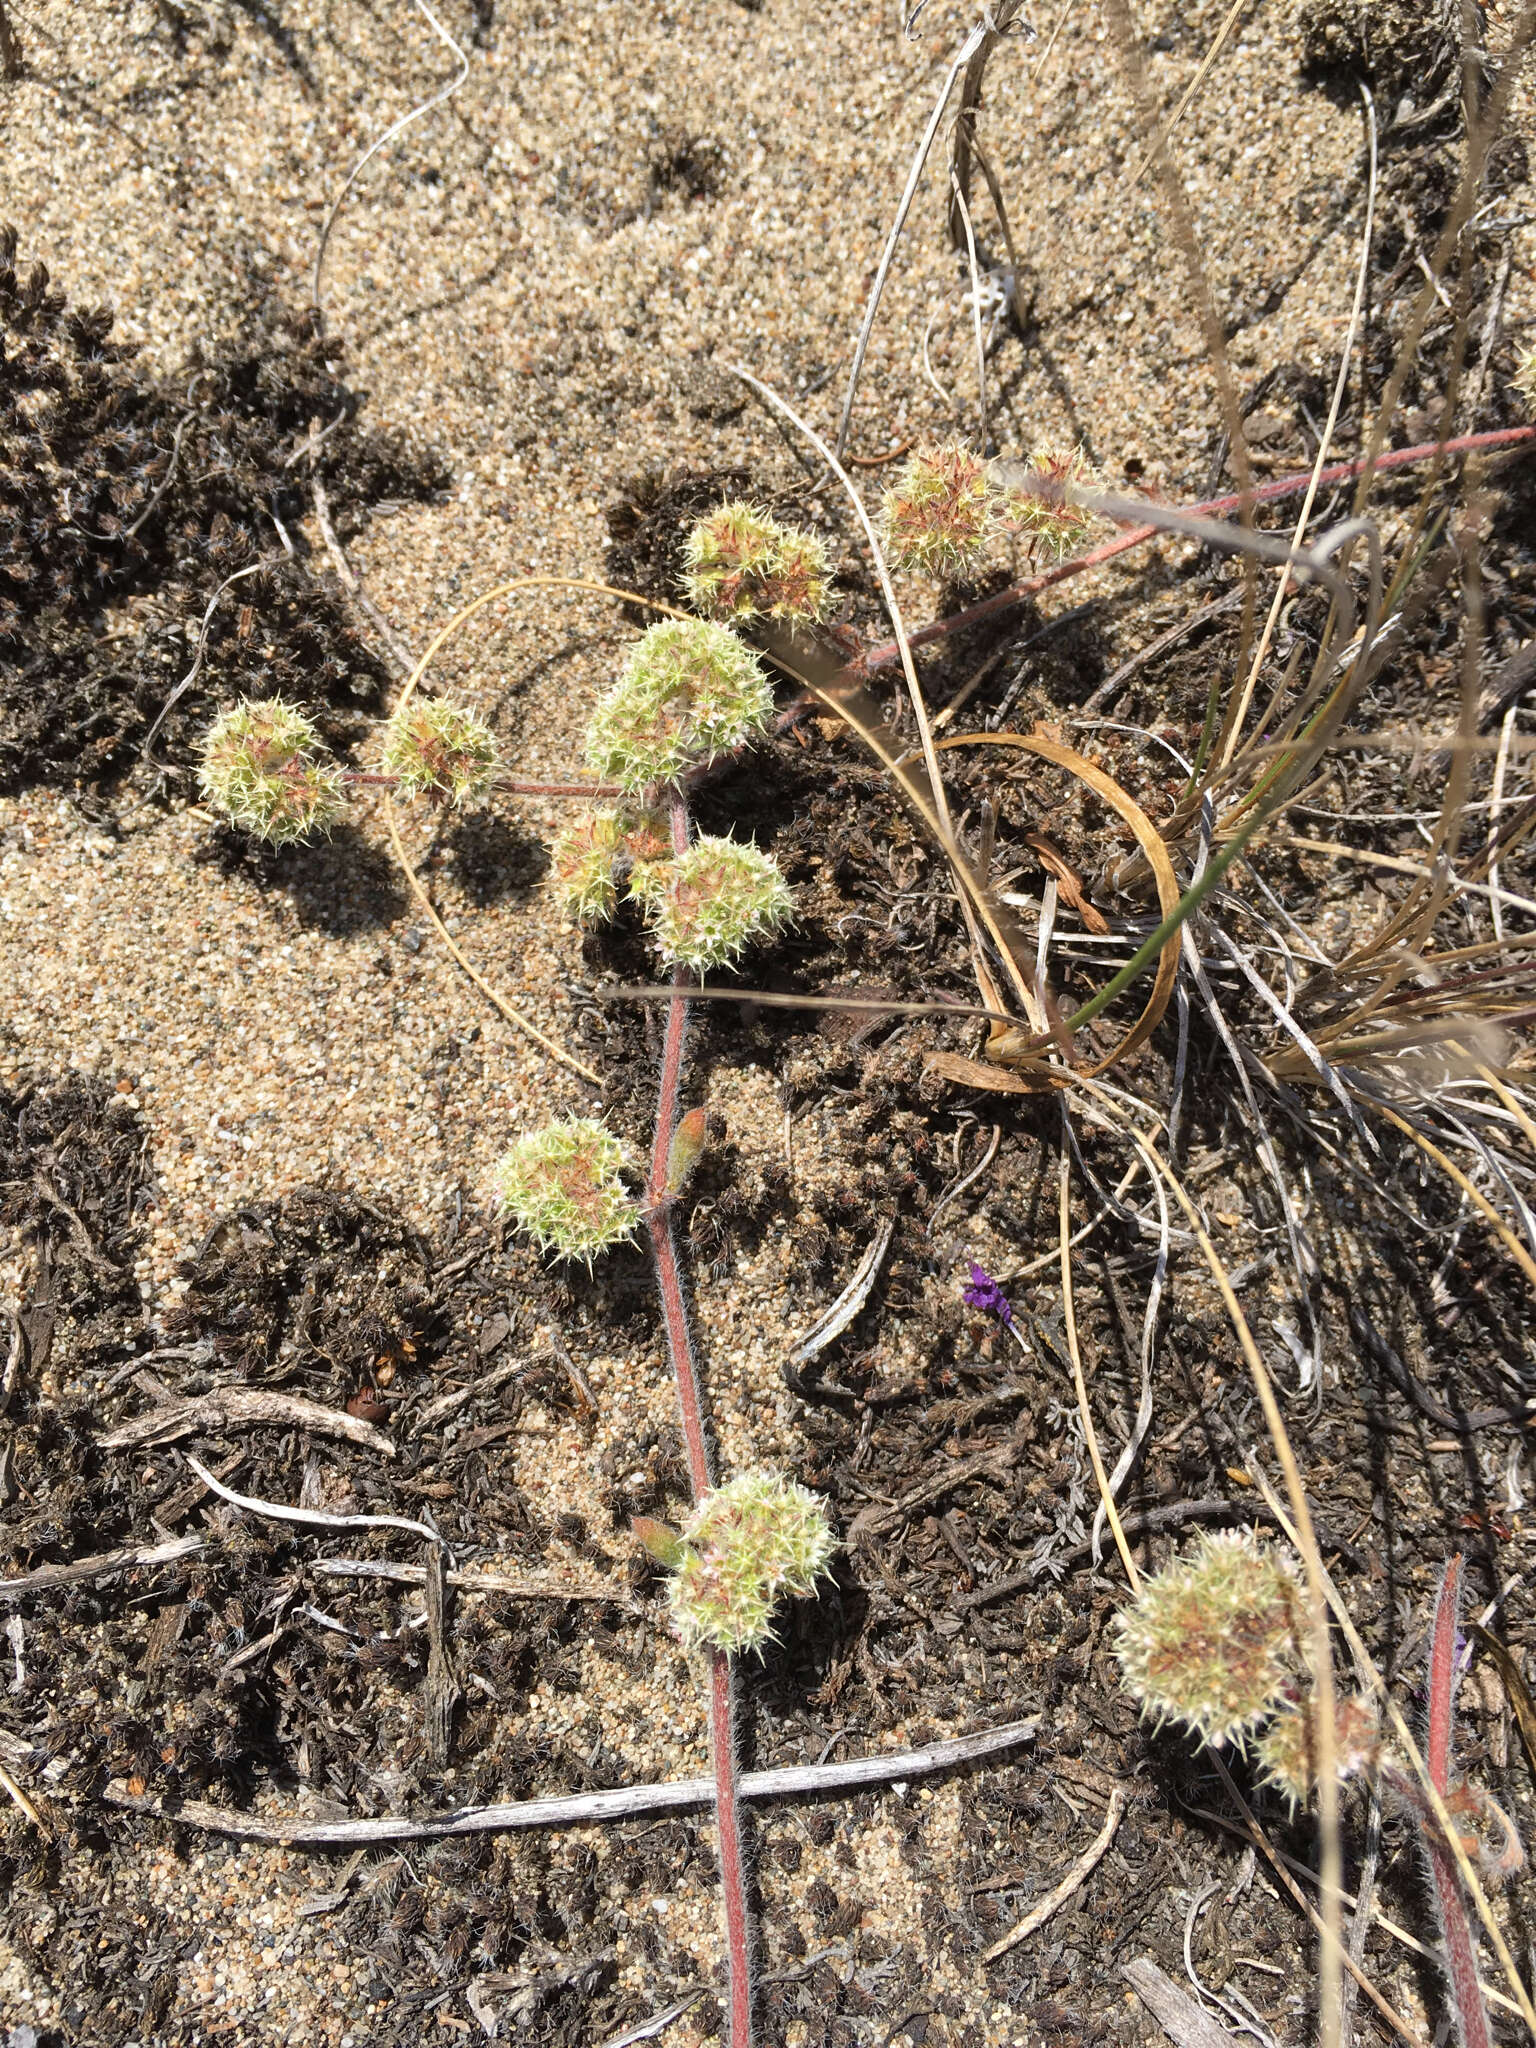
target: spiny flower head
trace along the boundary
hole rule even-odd
[[[500,766],[496,741],[487,726],[472,714],[445,701],[415,697],[390,721],[383,756],[383,771],[397,778],[399,793],[406,798],[422,795],[458,806],[485,796]]]
[[[1536,346],[1525,351],[1518,360],[1512,381],[1531,407],[1536,408]]]
[[[552,850],[552,864],[555,883],[565,914],[582,925],[603,922],[613,915],[617,901],[615,866],[623,845],[624,827],[619,813],[601,811],[579,821],[559,833]]]
[[[894,567],[940,576],[968,567],[986,548],[994,531],[992,490],[986,462],[957,445],[921,451],[909,457],[883,500],[883,544]]]
[[[1310,1800],[1318,1781],[1317,1735],[1318,1717],[1316,1701],[1287,1700],[1251,1747],[1265,1780],[1275,1786],[1293,1808]],[[1335,1764],[1337,1780],[1344,1782],[1372,1766],[1380,1751],[1380,1730],[1376,1714],[1368,1699],[1348,1695],[1335,1703]]]
[[[754,653],[724,627],[702,620],[667,620],[647,630],[632,650],[617,684],[597,710],[588,731],[587,758],[599,775],[632,792],[676,778],[689,768],[735,750],[766,730],[772,713],[772,685]]]
[[[201,794],[234,825],[279,846],[329,831],[345,809],[340,773],[322,763],[323,744],[315,727],[297,708],[277,698],[243,701],[217,718],[205,738],[199,776]]]
[[[744,1473],[708,1494],[682,1529],[668,1560],[676,1573],[669,1586],[669,1606],[678,1635],[689,1648],[704,1646],[733,1653],[760,1649],[774,1637],[773,1612],[780,1597],[808,1597],[828,1568],[835,1544],[822,1502],[802,1486],[765,1470]]]
[[[1033,557],[1054,563],[1079,549],[1095,524],[1095,515],[1074,500],[1073,491],[1095,489],[1098,483],[1080,449],[1067,452],[1039,451],[1032,456],[1024,479],[1002,486],[998,507],[998,523],[1004,531],[1024,539]]]
[[[685,545],[684,592],[694,608],[708,618],[744,623],[758,616],[811,621],[824,617],[829,601],[829,563],[826,547],[817,535],[781,524],[747,502],[728,500],[693,528]]]
[[[1133,1603],[1119,1615],[1117,1653],[1127,1687],[1156,1720],[1182,1722],[1204,1742],[1216,1746],[1240,1737],[1272,1713],[1297,1662],[1295,1626],[1297,1587],[1288,1568],[1276,1551],[1250,1530],[1202,1535],[1191,1553],[1143,1583]]]
[[[691,605],[702,614],[715,620],[748,620],[758,613],[757,584],[774,557],[779,527],[766,513],[743,501],[726,501],[693,527],[685,541],[683,590]]]
[[[815,533],[787,526],[779,528],[777,549],[772,563],[760,581],[759,609],[770,618],[817,623],[825,618],[831,605],[830,560],[826,543]]]
[[[595,1118],[569,1118],[522,1137],[504,1156],[495,1171],[498,1189],[508,1213],[543,1249],[566,1259],[582,1259],[590,1267],[595,1254],[631,1236],[639,1214],[619,1175],[625,1154],[618,1140]]]
[[[643,896],[649,911],[652,936],[662,957],[670,964],[706,971],[728,963],[756,939],[776,932],[791,919],[794,899],[775,862],[752,844],[721,837],[700,836],[682,856],[666,866],[647,872]]]

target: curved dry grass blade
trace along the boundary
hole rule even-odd
[[[1158,154],[1168,142],[1215,63],[1228,37],[1250,0],[1233,0],[1233,4],[1221,24],[1217,34],[1173,112],[1147,149],[1136,171],[1127,182],[1125,189],[1127,197],[1135,190]]]
[[[1156,882],[1160,907],[1166,920],[1174,916],[1181,903],[1181,890],[1161,835],[1143,809],[1108,774],[1080,753],[1038,735],[977,732],[952,736],[935,743],[937,752],[970,745],[997,746],[1033,754],[1080,780],[1115,811],[1132,830]],[[1179,936],[1175,930],[1161,944],[1153,990],[1143,1011],[1124,1038],[1107,1056],[1079,1071],[1089,1074],[1103,1073],[1145,1043],[1165,1013],[1176,983],[1180,952]],[[1043,1086],[1060,1086],[1071,1073],[1036,1062],[1031,1056],[1044,1051],[1052,1040],[1037,1036],[1006,1055],[1009,1065],[1027,1065],[1032,1075],[1038,1070]],[[1087,1020],[1085,1007],[1064,1023],[1069,1034]],[[1003,1048],[996,1047],[993,1055],[1003,1057]]]
[[[931,726],[904,623],[878,536],[859,492],[838,457],[800,415],[764,383],[739,365],[730,365],[733,372],[807,439],[833,472],[846,493],[865,534],[885,604],[893,626],[928,777],[931,814],[937,821],[936,834],[959,884],[957,893],[970,937],[974,969],[985,1001],[1000,1009],[1002,1000],[988,968],[977,922],[978,915],[1000,953],[1027,1010],[1033,991],[1004,934],[1002,917],[989,891],[972,873],[956,839],[939,770]],[[880,721],[860,723],[858,715],[836,694],[812,682],[811,687],[867,740]],[[898,765],[885,748],[872,749],[894,773]],[[910,775],[902,786],[913,794]]]
[[[836,456],[840,462],[846,451],[855,397],[877,311],[905,222],[957,76],[980,48],[989,31],[985,19],[973,28],[949,68],[912,164],[871,289],[856,345],[835,443]]]
[[[1461,182],[1429,261],[1427,278],[1404,331],[1392,369],[1372,423],[1358,477],[1354,508],[1358,516],[1365,508],[1375,474],[1384,466],[1380,458],[1408,378],[1418,363],[1420,345],[1432,309],[1436,305],[1440,278],[1461,240],[1476,203],[1490,149],[1501,130],[1529,42],[1536,31],[1536,0],[1526,0],[1512,27],[1501,67],[1483,103],[1482,118],[1470,121],[1466,163]],[[1431,473],[1416,521],[1417,525],[1438,471],[1438,463]],[[1449,407],[1443,425],[1450,426]]]
[[[316,253],[311,286],[311,304],[317,314],[322,312],[322,273],[330,239],[342,207],[358,177],[372,159],[407,127],[443,103],[457,91],[469,75],[469,59],[467,53],[437,17],[427,0],[414,0],[432,28],[458,60],[460,68],[452,80],[428,99],[414,107],[390,125],[367,149],[354,165],[325,218]]]
[[[848,1285],[795,1347],[791,1355],[796,1364],[806,1362],[835,1340],[859,1315],[867,1303],[895,1228],[895,1217],[888,1217],[875,1237]]]
[[[1480,1211],[1532,1284],[1536,1287],[1536,1262],[1491,1203],[1445,1152],[1392,1106],[1379,1097],[1367,1094],[1365,1098],[1376,1111],[1399,1129],[1458,1186]]]
[[[986,365],[986,349],[983,332],[981,306],[982,295],[975,237],[969,209],[962,194],[958,180],[952,170],[951,175],[954,203],[959,212],[963,226],[970,278],[974,339],[978,379],[978,401],[979,409],[978,446],[984,454],[989,445],[989,428]]]
[[[1103,1512],[1107,1517],[1133,1594],[1140,1589],[1140,1576],[1131,1553],[1103,1461],[1087,1393],[1076,1322],[1070,1250],[1070,1180],[1068,1148],[1063,1143],[1059,1163],[1059,1251],[1065,1333],[1073,1375],[1075,1395]],[[1064,1123],[1067,1112],[1064,1098],[1061,1111]]]
[[[1383,1708],[1425,1796],[1502,1967],[1520,2013],[1528,2029],[1536,2035],[1536,2010],[1521,1978],[1477,1872],[1464,1847],[1459,1826],[1450,1813],[1410,1727],[1390,1693],[1325,1565],[1318,1561],[1324,1594],[1353,1655],[1358,1675]],[[1297,1540],[1295,1527],[1264,1472],[1250,1459],[1249,1473],[1293,1544]]]
[[[1118,1502],[1118,1493],[1134,1465],[1149,1432],[1154,1414],[1152,1371],[1155,1351],[1157,1322],[1168,1271],[1168,1257],[1172,1238],[1165,1190],[1160,1181],[1152,1181],[1159,1208],[1160,1234],[1153,1276],[1144,1312],[1141,1351],[1141,1382],[1137,1411],[1129,1437],[1108,1479],[1108,1494]],[[1091,1556],[1096,1567],[1099,1561],[1103,1527],[1107,1517],[1102,1501],[1090,1529]]]
[[[1343,1868],[1336,1761],[1336,1696],[1327,1615],[1326,1574],[1297,1462],[1272,1383],[1226,1270],[1183,1183],[1139,1128],[1116,1107],[1111,1092],[1090,1079],[1081,1082],[1138,1148],[1151,1170],[1168,1184],[1194,1233],[1248,1365],[1290,1500],[1296,1533],[1293,1539],[1303,1564],[1307,1597],[1307,1647],[1316,1699],[1317,1769],[1324,1926],[1321,1973],[1324,2011],[1340,2021],[1343,1956],[1341,1897]]]
[[[1292,547],[1299,547],[1309,521],[1347,387],[1351,355],[1361,319],[1372,248],[1378,169],[1377,134],[1374,99],[1363,82],[1356,80],[1368,117],[1369,169],[1365,220],[1353,301],[1330,406],[1302,506],[1293,532]],[[1229,767],[1284,602],[1288,578],[1281,574],[1235,711],[1226,721],[1226,737],[1217,762],[1218,772]]]

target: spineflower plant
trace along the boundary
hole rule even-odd
[[[344,815],[350,788],[362,784],[388,785],[405,798],[423,798],[440,805],[465,806],[485,800],[499,783],[500,760],[493,734],[475,715],[446,702],[417,696],[386,727],[379,774],[351,771],[326,758],[325,746],[314,723],[296,707],[278,698],[241,701],[216,719],[204,738],[199,769],[200,793],[213,810],[232,825],[276,847],[328,834]]]
[[[725,967],[783,928],[792,916],[791,892],[772,859],[749,841],[693,833],[687,799],[689,777],[766,734],[773,711],[771,682],[756,654],[724,622],[766,617],[814,621],[825,605],[826,563],[820,541],[777,525],[747,505],[727,504],[696,527],[687,545],[687,594],[708,617],[666,620],[643,633],[587,728],[587,763],[621,798],[618,807],[591,813],[560,835],[553,853],[554,885],[565,915],[588,927],[616,916],[622,894],[642,912],[659,958],[672,970],[674,996],[667,1007],[658,1107],[649,1170],[638,1198],[624,1187],[622,1149],[597,1120],[573,1118],[519,1139],[498,1167],[497,1188],[508,1217],[552,1257],[586,1262],[643,1226],[649,1239],[669,1357],[676,1382],[693,1504],[679,1531],[653,1521],[636,1522],[636,1535],[670,1572],[668,1602],[675,1632],[705,1664],[730,1988],[730,2039],[744,2045],[752,2039],[752,1944],[736,1763],[737,1660],[771,1643],[782,1600],[812,1595],[835,1549],[824,1507],[809,1491],[776,1473],[751,1470],[717,1485],[673,1222],[677,1197],[707,1141],[704,1111],[680,1110],[690,990],[696,974]]]
[[[586,761],[617,807],[590,812],[558,837],[552,861],[556,897],[567,917],[588,927],[616,916],[622,896],[639,908],[661,961],[672,970],[654,1143],[641,1189],[621,1143],[597,1117],[570,1116],[519,1136],[494,1169],[501,1211],[549,1257],[585,1265],[644,1229],[649,1241],[686,1448],[693,1507],[678,1531],[645,1522],[636,1533],[671,1573],[668,1601],[676,1635],[706,1668],[730,1985],[730,2040],[739,2047],[752,2036],[751,1936],[736,1764],[736,1660],[771,1643],[782,1601],[813,1594],[836,1546],[822,1504],[781,1474],[752,1470],[717,1485],[673,1222],[677,1198],[708,1136],[703,1108],[681,1109],[690,990],[698,973],[726,967],[789,924],[792,894],[772,858],[745,839],[694,834],[687,801],[688,779],[764,736],[773,714],[773,687],[758,655],[732,628],[759,619],[806,625],[822,620],[829,600],[826,547],[743,503],[727,502],[698,524],[687,542],[684,593],[703,616],[669,618],[642,634],[587,727]],[[594,786],[515,783],[504,775],[492,733],[471,711],[410,693],[387,728],[377,773],[359,774],[327,761],[316,727],[296,708],[276,700],[239,704],[216,720],[203,745],[201,793],[230,822],[277,845],[326,832],[343,813],[348,784],[374,783],[440,807],[474,804],[497,792],[584,797]]]

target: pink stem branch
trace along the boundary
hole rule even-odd
[[[674,1201],[668,1191],[669,1170],[677,1124],[688,1022],[690,971],[679,966],[673,976],[674,994],[667,1008],[655,1132],[647,1192],[647,1220],[668,1354],[676,1385],[692,1493],[698,1503],[713,1485],[700,1379],[673,1228]],[[732,2048],[752,2048],[752,1945],[738,1786],[734,1678],[728,1654],[710,1652],[709,1715],[719,1861],[725,1914],[729,1983],[729,2040]],[[674,790],[668,803],[673,850],[678,856],[688,851],[690,827],[686,798]]]
[[[492,786],[500,793],[528,797],[564,798],[585,800],[610,798],[622,794],[618,785],[591,782],[573,783],[549,783],[499,779]],[[343,769],[342,779],[352,785],[396,788],[400,782],[397,775]],[[301,771],[290,768],[287,772],[295,774]]]

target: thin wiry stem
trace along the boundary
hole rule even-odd
[[[396,120],[371,144],[353,166],[325,218],[317,246],[311,285],[311,304],[318,315],[322,310],[322,283],[324,266],[331,236],[342,208],[356,180],[372,158],[409,125],[424,116],[452,96],[469,76],[469,56],[434,13],[426,0],[415,1],[435,32],[457,59],[459,67],[451,81]]]

